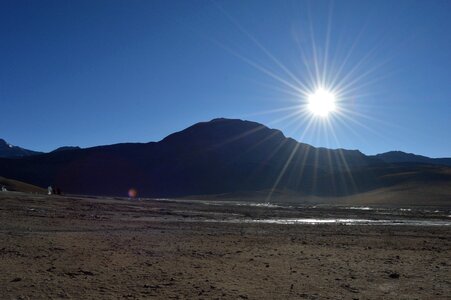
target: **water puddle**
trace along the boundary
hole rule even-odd
[[[238,223],[244,223],[267,224],[299,225],[303,224],[312,225],[330,224],[345,225],[395,225],[418,226],[450,226],[451,222],[442,220],[415,220],[389,219],[383,220],[361,219],[332,218],[331,218],[279,218],[275,219],[238,219],[228,220],[225,222]]]
[[[375,208],[367,207],[358,206],[356,207],[345,207],[345,209],[358,210],[372,210]]]

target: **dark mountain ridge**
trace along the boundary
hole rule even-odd
[[[76,146],[64,146],[60,147],[50,152],[57,152],[71,150],[77,150],[81,149],[80,147]]]
[[[215,119],[209,122],[202,122],[170,135],[158,142],[118,144],[81,149],[70,149],[17,159],[0,159],[0,175],[44,187],[53,184],[58,186],[64,191],[70,193],[102,195],[126,195],[129,188],[136,188],[141,196],[154,197],[177,197],[191,195],[231,193],[239,191],[258,191],[275,189],[292,191],[300,195],[335,196],[350,195],[407,182],[418,184],[425,184],[432,182],[451,182],[451,172],[445,167],[430,165],[394,164],[385,162],[377,157],[367,156],[356,150],[316,148],[285,137],[279,130],[271,129],[258,123],[248,121],[224,119]]]
[[[390,163],[420,163],[427,164],[442,165],[451,166],[451,158],[432,158],[420,155],[417,155],[412,153],[408,153],[400,151],[392,151],[384,153],[373,156],[385,162]]]
[[[8,143],[4,140],[0,138],[0,158],[9,158],[22,157],[34,155],[41,154],[41,152],[34,151],[15,146]]]

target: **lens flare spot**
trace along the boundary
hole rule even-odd
[[[138,193],[137,194],[137,190],[133,188],[131,188],[130,190],[129,188],[128,195],[130,198],[136,198]]]

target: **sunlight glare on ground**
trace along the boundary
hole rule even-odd
[[[335,111],[335,95],[327,90],[320,88],[313,93],[308,96],[308,107],[310,111],[313,115],[323,117],[328,117],[329,113]]]

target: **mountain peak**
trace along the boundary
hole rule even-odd
[[[220,117],[219,118],[215,118],[208,122],[211,122],[209,123],[216,122],[231,121],[243,121],[239,119],[231,119]]]
[[[418,163],[425,164],[444,165],[451,166],[451,158],[432,158],[424,156],[411,153],[407,153],[402,151],[396,150],[398,151],[391,151],[375,155],[375,157],[387,163]]]
[[[410,165],[386,165],[380,156],[369,157],[356,150],[317,148],[286,137],[280,131],[255,122],[237,119],[216,118],[209,121],[201,122],[168,136],[161,141],[147,144],[129,143],[82,149],[71,148],[63,153],[49,153],[45,155],[38,155],[25,159],[0,159],[0,173],[4,176],[42,186],[54,184],[71,193],[105,195],[122,195],[132,187],[138,190],[143,197],[174,197],[190,195],[217,194],[244,191],[258,191],[275,189],[292,190],[306,195],[327,196],[349,195],[393,184],[393,180],[401,180],[409,170],[421,170],[425,166]],[[418,172],[417,180],[440,180],[445,183],[450,180],[447,172],[433,174]],[[8,152],[9,157],[18,157],[25,156],[24,149],[17,147],[10,148],[5,141],[1,150],[6,151],[16,150],[15,156]],[[437,164],[445,164],[444,160],[433,160]],[[386,176],[398,172],[402,175]],[[396,164],[399,159],[395,157]]]
[[[52,151],[54,154],[54,152],[58,152],[72,150],[77,150],[82,149],[78,146],[64,146],[60,147]]]
[[[245,136],[249,143],[256,140],[260,140],[265,137],[269,137],[279,139],[284,139],[285,137],[281,131],[275,129],[271,129],[260,123],[238,119],[216,118],[209,121],[201,122],[195,124],[185,129],[170,135],[163,139],[162,142],[167,143],[179,143],[179,142],[188,144],[194,141],[211,144],[234,141],[242,140]]]
[[[40,152],[33,151],[16,146],[10,144],[5,140],[0,138],[0,157],[3,158],[12,158],[28,156],[38,154],[40,154]]]

